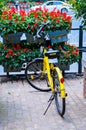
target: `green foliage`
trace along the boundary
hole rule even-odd
[[[35,35],[40,24],[41,25],[44,21],[44,23],[49,21],[51,23],[43,29],[46,31],[50,31],[49,30],[55,31],[59,29],[62,30],[67,30],[69,31],[71,27],[71,17],[66,14],[67,13],[62,13],[59,11],[55,11],[55,8],[54,10],[50,12],[45,8],[43,9],[39,8],[33,11],[32,9],[28,14],[23,10],[20,10],[20,12],[16,12],[18,11],[14,8],[13,8],[9,10],[8,9],[4,10],[3,10],[0,21],[0,31],[1,35],[6,35],[10,33],[24,32],[27,32],[33,35]]]
[[[21,68],[22,64],[25,62],[29,62],[35,58],[41,57],[43,56],[41,52],[40,54],[40,44],[36,43],[28,43],[24,42],[23,44],[23,42],[20,44],[5,44],[5,45],[1,43],[0,44],[0,65],[2,65],[11,69],[16,68]],[[60,55],[59,56],[59,64],[63,65],[64,64],[66,65],[74,63],[79,61],[79,50],[76,46],[68,44],[69,43],[57,43],[59,44],[55,44],[53,45],[53,49],[57,50],[56,49],[61,51]]]
[[[2,11],[2,13],[0,21],[0,31],[1,35],[6,35],[10,33],[15,33],[23,31],[24,32],[25,31],[27,27],[25,26],[27,26],[26,23],[26,12],[21,10],[20,12],[20,16],[18,13],[16,10],[16,9],[13,8],[9,10],[6,8],[6,9]]]
[[[43,28],[43,31],[49,31],[53,30],[51,31],[61,30],[65,30],[70,31],[71,26],[72,22],[71,24],[72,19],[71,21],[71,16],[69,16],[65,13],[61,13],[60,11],[56,11],[55,8],[53,11],[49,12],[47,8],[45,6],[42,10],[42,8],[38,8],[30,11],[28,15],[27,21],[27,25],[28,29],[27,30],[28,32],[33,34],[34,35],[35,35],[40,24],[41,25],[42,23],[49,22],[49,24]]]
[[[0,1],[0,16],[2,12],[2,8],[4,4],[4,1]]]
[[[10,0],[7,0],[3,1],[5,0],[0,0],[0,16],[2,13],[3,7],[8,5],[5,4]]]
[[[56,49],[56,48],[61,51],[60,55],[59,56],[59,64],[64,65],[65,64],[66,65],[71,64],[75,62],[78,62],[80,57],[79,56],[79,50],[76,46],[68,44],[69,43],[57,43],[59,44],[54,44],[54,49]]]
[[[76,16],[75,14],[76,18],[83,18],[82,24],[86,26],[86,1],[84,0],[78,0],[74,1],[76,0],[71,0],[71,2],[73,6],[73,7],[76,11]]]
[[[33,11],[31,11],[27,16],[26,14],[23,10],[23,13],[21,10],[20,15],[16,12],[15,13],[15,9],[13,9],[9,12],[7,9],[1,16],[0,23],[0,27],[2,35],[8,34],[11,33],[15,33],[21,31],[26,33],[27,32],[34,35],[35,34],[36,34],[38,27],[41,23],[49,21],[50,23],[49,25],[43,28],[43,32],[46,31],[55,31],[59,29],[65,29],[70,30],[71,26],[71,17],[66,15],[66,13],[61,14],[61,12],[57,11],[59,12],[52,11],[50,14],[47,9],[41,10],[41,9]],[[11,45],[9,43],[5,44],[1,44],[0,42],[0,65],[6,66],[11,68],[21,68],[21,66],[24,62],[28,62],[37,57],[41,57],[43,55],[41,55],[39,50],[40,46],[41,45],[37,44],[41,42],[37,42],[35,43],[22,43]],[[70,46],[72,45],[61,43],[63,44],[59,43],[53,46],[57,49],[62,50],[62,52],[60,56],[59,61],[62,64],[71,64],[75,62],[78,62],[79,56],[79,49],[74,46]]]
[[[23,45],[23,43],[21,44],[10,44],[12,45],[8,44],[4,45],[5,44],[0,43],[0,65],[2,65],[11,69],[16,68],[21,68],[21,67],[24,62],[28,62],[37,57],[40,57],[41,55],[39,49],[38,48],[40,47],[34,49],[34,44],[32,49],[31,49],[29,44],[26,45],[28,46]]]

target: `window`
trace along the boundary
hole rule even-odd
[[[53,5],[53,2],[50,2],[45,5]]]
[[[59,1],[58,2],[54,2],[54,5],[62,5],[63,3]]]

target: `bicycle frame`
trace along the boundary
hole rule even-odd
[[[55,99],[56,108],[57,108],[59,114],[63,117],[63,116],[65,112],[66,101],[65,98],[67,95],[65,90],[64,79],[62,75],[62,71],[60,69],[58,65],[59,56],[60,52],[59,50],[53,50],[53,47],[51,48],[52,45],[51,42],[48,41],[48,36],[46,33],[46,36],[44,38],[45,42],[39,45],[44,45],[43,47],[41,46],[40,50],[41,54],[43,51],[43,58],[41,59],[37,58],[29,63],[25,71],[25,73],[27,80],[32,87],[40,91],[46,92],[51,91],[52,93],[52,95],[50,97],[48,102],[49,102],[48,106],[45,111],[44,114],[45,115],[53,100]],[[39,28],[35,37],[37,38],[41,38],[41,35],[40,34],[43,27],[47,25],[47,23],[44,24]],[[44,80],[44,84],[43,86],[43,82]],[[48,51],[47,49],[48,47]]]
[[[48,78],[50,87],[53,94],[55,91],[53,80],[53,77],[51,75],[51,67],[52,69],[52,70],[56,70],[57,72],[60,83],[60,85],[61,97],[64,98],[66,97],[65,88],[64,83],[63,79],[64,80],[62,75],[62,71],[56,66],[55,67],[54,63],[49,63],[49,58],[46,56],[45,55],[46,51],[47,53],[46,48],[44,48],[44,53],[43,66],[43,73],[47,73]]]

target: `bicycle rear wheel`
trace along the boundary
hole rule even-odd
[[[42,74],[43,66],[43,59],[35,59],[34,61],[30,62],[26,68],[25,73],[26,78],[29,84],[34,88],[41,91],[46,92],[50,91],[51,90],[48,84],[47,77],[47,75],[43,73]]]
[[[60,85],[60,81],[59,80],[57,71],[55,69],[53,79],[55,90],[55,102],[58,113],[63,117],[63,116],[65,113],[66,102],[65,101],[66,99],[61,97]]]

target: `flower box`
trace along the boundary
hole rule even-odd
[[[48,32],[51,42],[52,43],[58,43],[68,41],[68,35],[67,37],[68,32],[65,30],[58,30],[56,31],[52,32],[54,31],[50,31]]]
[[[25,33],[26,39],[28,43],[33,43],[34,41],[33,35],[28,33]]]
[[[70,68],[70,65],[64,65],[66,64],[62,65],[60,64],[58,65],[59,67],[62,71],[67,70],[71,69]]]
[[[4,66],[4,72],[21,72],[21,68],[14,68],[16,67],[10,68],[6,66]]]
[[[3,43],[10,44],[15,44],[20,43],[20,39],[23,33],[21,32],[17,32],[19,33],[15,33],[9,34],[5,36],[3,36]]]

